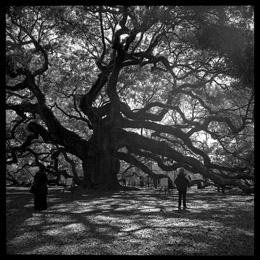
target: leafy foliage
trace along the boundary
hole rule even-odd
[[[6,8],[6,58],[7,158],[7,165],[15,163],[22,166],[27,157],[34,158],[33,166],[43,164],[50,166],[50,172],[58,174],[58,167],[52,167],[54,160],[70,162],[77,184],[84,183],[89,186],[101,183],[115,187],[115,177],[119,169],[118,165],[119,159],[139,167],[152,177],[157,177],[143,163],[147,159],[164,167],[165,161],[169,170],[174,170],[181,166],[194,173],[200,172],[204,176],[221,185],[230,184],[244,188],[244,182],[239,180],[253,178],[254,109],[254,11],[252,6],[11,6]],[[82,164],[83,176],[79,177],[75,167],[75,162]],[[37,147],[36,140],[40,141],[41,145]],[[122,147],[128,152],[120,152]]]

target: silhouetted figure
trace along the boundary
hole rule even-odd
[[[46,210],[47,208],[47,197],[48,189],[47,185],[48,181],[45,171],[45,169],[43,165],[40,165],[40,169],[36,174],[34,178],[34,209],[37,210]]]
[[[142,176],[140,176],[140,187],[144,187],[144,181]]]
[[[146,184],[146,186],[149,187],[149,176],[147,176],[146,180],[145,178]]]
[[[126,185],[126,178],[125,174],[122,174],[122,183],[125,188]]]
[[[181,209],[181,202],[183,198],[183,208],[186,209],[186,197],[187,187],[191,186],[190,185],[190,180],[188,176],[186,176],[183,168],[180,168],[179,171],[179,173],[177,177],[174,182],[176,184],[178,192],[178,197],[179,195],[178,202],[178,208]]]

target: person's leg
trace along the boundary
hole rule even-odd
[[[178,207],[180,210],[181,206],[182,194],[182,192],[181,191],[178,191],[178,197],[179,195],[178,200]]]
[[[187,208],[186,205],[186,191],[183,191],[183,207],[186,208]]]
[[[38,195],[39,207],[41,211],[42,209],[43,203],[43,199],[41,194]]]
[[[46,210],[47,208],[47,196],[45,195],[43,195],[42,200],[42,204],[41,208],[42,210]]]
[[[40,205],[39,196],[40,195],[36,194],[34,196],[34,210],[40,210]]]
[[[40,197],[40,209],[42,210],[46,210],[47,208],[47,196],[43,194],[41,194]]]

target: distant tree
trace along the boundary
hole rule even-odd
[[[253,112],[254,104],[254,11],[252,6],[11,6],[6,9],[6,137],[7,170],[11,170],[13,163],[22,168],[26,161],[31,160],[30,167],[43,163],[50,165],[49,171],[57,174],[65,161],[70,167],[76,182],[84,187],[96,187],[108,189],[121,188],[117,178],[121,160],[139,168],[153,178],[161,177],[153,172],[147,161],[155,162],[164,171],[171,171],[183,167],[192,173],[198,173],[218,185],[236,185],[243,189],[248,187],[248,180],[254,180],[254,116]],[[79,177],[82,170],[83,178]]]

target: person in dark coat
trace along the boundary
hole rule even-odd
[[[46,210],[47,208],[47,199],[48,189],[47,185],[48,181],[47,176],[45,172],[45,167],[42,165],[40,165],[40,169],[36,174],[34,178],[34,209],[37,210]]]
[[[174,182],[176,184],[178,192],[178,197],[179,195],[178,202],[178,208],[181,209],[181,202],[183,199],[183,208],[185,209],[187,208],[186,203],[186,197],[187,187],[191,186],[190,185],[190,179],[186,176],[183,168],[180,168],[179,171],[178,175]]]

